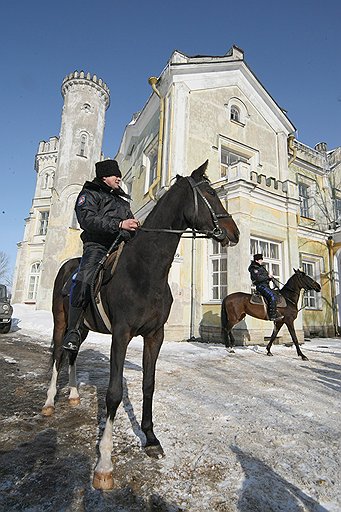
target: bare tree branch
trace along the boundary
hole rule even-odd
[[[2,251],[0,251],[0,282],[4,284],[9,285],[10,284],[9,265],[9,259],[7,254]]]

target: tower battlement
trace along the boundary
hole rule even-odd
[[[110,104],[110,91],[108,87],[104,81],[96,75],[92,75],[88,72],[86,73],[83,71],[74,71],[66,76],[63,80],[61,90],[63,99],[67,93],[75,87],[82,85],[86,85],[94,88],[102,97],[104,101],[106,110]]]

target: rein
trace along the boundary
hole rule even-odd
[[[198,194],[202,198],[211,215],[215,228],[212,230],[198,230],[193,227],[190,231],[184,230],[180,230],[161,228],[147,228],[141,227],[140,230],[148,232],[153,232],[170,233],[184,235],[186,232],[188,238],[204,238],[211,237],[221,242],[226,236],[226,231],[220,228],[218,220],[220,218],[231,218],[232,216],[228,212],[225,214],[217,214],[213,209],[209,202],[205,197],[199,187],[202,183],[208,183],[204,180],[197,182],[191,177],[184,178],[188,181],[192,189],[194,198],[195,222],[198,220]]]

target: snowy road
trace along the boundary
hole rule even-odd
[[[81,350],[78,360],[78,374],[82,404],[77,408],[70,409],[67,404],[66,371],[62,376],[55,417],[43,418],[40,414],[48,381],[48,354],[50,319],[44,312],[37,312],[35,318],[24,309],[17,308],[18,330],[0,338],[1,420],[0,511],[99,511],[142,512],[146,511],[273,512],[335,512],[341,510],[340,473],[340,397],[341,339],[318,339],[305,343],[303,350],[310,360],[305,363],[297,357],[295,349],[276,345],[273,349],[274,357],[266,357],[264,347],[237,348],[235,354],[229,354],[222,346],[185,343],[164,343],[158,362],[154,410],[155,431],[167,456],[159,461],[151,460],[141,449],[141,363],[142,345],[139,339],[133,340],[128,351],[125,367],[125,396],[115,424],[113,457],[116,483],[114,491],[102,493],[92,488],[91,481],[96,455],[98,428],[105,418],[104,401],[109,369],[109,337],[91,334]]]

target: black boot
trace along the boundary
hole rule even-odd
[[[69,305],[69,311],[68,328],[63,340],[63,349],[76,353],[78,352],[81,342],[81,337],[79,329],[79,326],[82,320],[83,312],[83,308],[79,308]]]
[[[278,321],[283,319],[285,317],[282,315],[276,310],[274,315],[273,313],[269,318],[269,320],[274,321]]]

